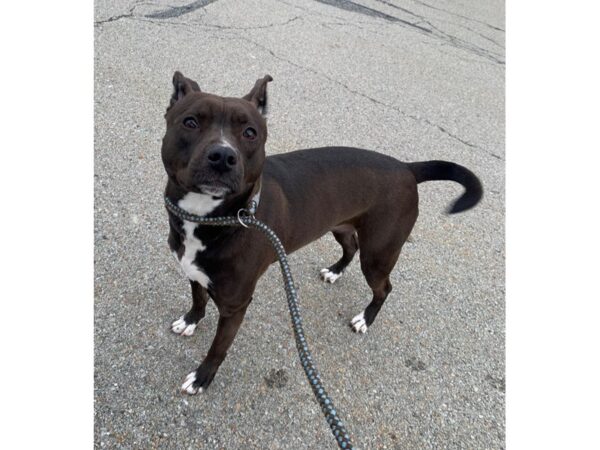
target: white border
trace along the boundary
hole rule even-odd
[[[600,117],[598,113],[600,73],[598,66],[599,42],[597,27],[599,8],[592,2],[558,2],[536,1],[519,2],[513,0],[508,3],[507,50],[507,208],[507,257],[507,392],[508,398],[507,449],[554,448],[599,448],[597,433],[600,374],[598,370],[599,346],[598,325],[600,298],[595,285],[600,274],[598,236],[600,231],[598,189],[600,174],[598,163]]]
[[[2,46],[1,94],[2,136],[0,191],[3,199],[0,252],[3,262],[0,301],[2,364],[0,387],[2,418],[0,448],[51,448],[80,449],[93,447],[93,3],[85,1],[48,2],[6,2],[2,7],[3,25],[0,29],[0,42]]]

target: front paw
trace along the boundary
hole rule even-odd
[[[187,375],[185,380],[181,388],[182,393],[186,393],[190,395],[194,395],[203,392],[203,388],[197,383],[196,370]]]
[[[192,372],[187,375],[183,384],[181,388],[182,393],[185,393],[189,395],[195,395],[202,392],[206,390],[212,381],[217,370],[218,369],[210,370],[212,369],[207,370],[200,366],[196,371]]]
[[[320,272],[321,279],[325,282],[333,284],[342,274],[342,272],[336,272],[327,268],[323,268]]]
[[[186,319],[186,314],[172,323],[171,327],[171,331],[179,335],[186,336],[192,336],[194,332],[198,322],[189,322]]]

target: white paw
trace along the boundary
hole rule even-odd
[[[351,321],[351,325],[354,331],[357,332],[364,333],[367,331],[368,327],[364,318],[364,311],[358,315],[354,317]]]
[[[341,273],[337,273],[333,272],[326,268],[325,268],[320,271],[320,272],[322,280],[326,282],[334,284],[333,283],[343,274]]]
[[[181,391],[190,395],[194,395],[200,393],[203,391],[202,387],[198,388],[194,387],[193,384],[195,382],[196,378],[196,372],[194,371],[187,375],[185,380],[182,386],[181,387]]]
[[[184,319],[184,315],[182,317],[172,323],[171,330],[175,333],[184,336],[191,336],[194,332],[197,324],[187,324]]]

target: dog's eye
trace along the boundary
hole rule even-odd
[[[247,139],[252,140],[256,139],[257,135],[257,133],[255,129],[251,127],[247,127],[243,132],[243,136]]]
[[[197,128],[199,127],[198,123],[195,118],[191,117],[188,117],[184,119],[183,123],[185,127],[190,128]]]

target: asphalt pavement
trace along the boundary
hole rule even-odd
[[[316,449],[337,448],[299,365],[278,268],[273,265],[261,279],[237,339],[207,392],[191,398],[178,392],[185,376],[201,362],[213,338],[218,314],[212,303],[193,337],[179,337],[170,332],[170,323],[188,309],[191,297],[187,280],[171,256],[167,244],[168,226],[161,196],[166,179],[159,154],[165,126],[163,116],[171,94],[171,77],[176,69],[198,82],[202,90],[226,96],[246,95],[257,78],[270,73],[267,154],[276,154],[313,146],[344,145],[373,149],[407,161],[445,159],[467,166],[481,178],[485,191],[483,201],[471,211],[449,217],[443,212],[462,190],[450,181],[420,184],[420,217],[391,277],[394,289],[375,322],[365,335],[352,334],[347,322],[370,302],[370,293],[356,260],[333,286],[319,281],[319,270],[337,260],[341,250],[330,234],[290,256],[290,262],[299,291],[306,335],[323,380],[359,449],[499,449],[505,447],[504,156],[504,1],[263,0],[135,1],[95,0],[95,447],[105,449]]]

